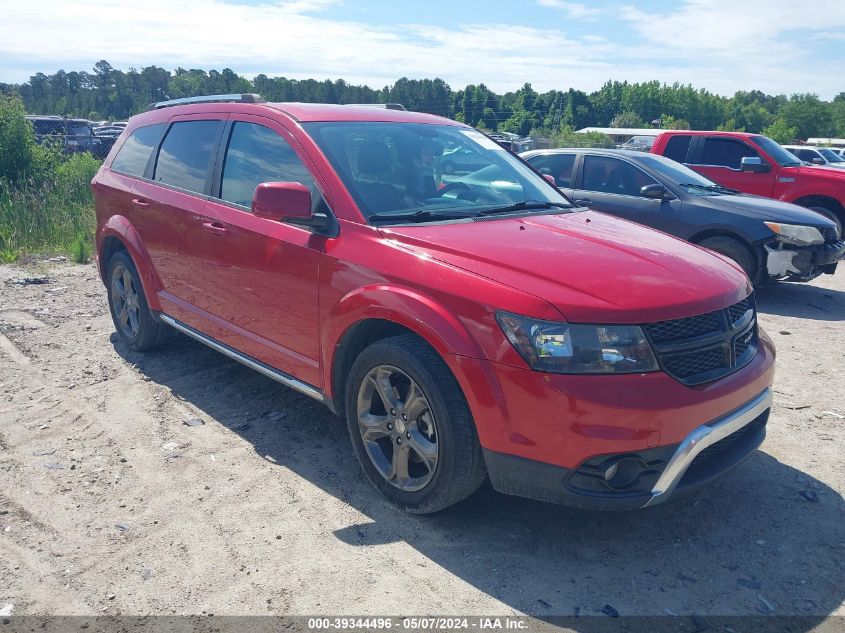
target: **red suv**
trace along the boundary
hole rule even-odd
[[[845,170],[807,165],[789,151],[768,137],[757,134],[733,132],[690,131],[667,131],[658,136],[650,151],[687,165],[718,184],[743,192],[773,198],[807,207],[831,219],[837,226],[839,236],[844,237],[843,224],[845,220]]]
[[[368,479],[390,500],[411,512],[434,512],[469,496],[487,476],[501,492],[590,508],[640,508],[692,489],[741,462],[762,442],[770,407],[775,349],[758,326],[751,283],[737,266],[718,255],[643,226],[576,207],[529,166],[471,127],[435,116],[383,108],[264,102],[258,96],[226,96],[164,102],[132,119],[92,183],[96,195],[98,259],[117,332],[129,349],[148,350],[161,341],[164,330],[171,327],[325,404],[347,421],[354,450]],[[442,155],[472,151],[483,166],[466,175],[442,174]]]

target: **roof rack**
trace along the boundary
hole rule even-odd
[[[408,110],[402,104],[396,103],[355,103],[351,104],[345,104],[351,106],[380,108],[404,111]]]
[[[181,105],[207,103],[220,103],[224,102],[239,103],[266,103],[265,99],[257,94],[245,93],[247,94],[232,94],[210,95],[182,98],[158,102],[150,105],[148,109],[158,109]]]

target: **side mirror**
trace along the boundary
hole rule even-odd
[[[281,221],[296,225],[322,229],[328,225],[328,219],[326,215],[321,213],[313,214],[311,209],[312,203],[310,189],[298,182],[270,182],[258,184],[253,195],[252,208],[254,215],[272,220]]]
[[[663,199],[666,194],[666,190],[664,186],[659,184],[651,184],[643,186],[640,190],[640,196],[651,199]]]
[[[544,173],[543,175],[544,179],[552,185],[552,186],[557,187],[557,183],[555,178],[552,174],[548,174]]]
[[[741,160],[740,172],[761,173],[767,173],[772,168],[759,157],[753,156],[755,157],[743,157]]]
[[[821,165],[825,164],[825,162],[822,158],[818,157],[814,157],[811,162],[817,165]]]

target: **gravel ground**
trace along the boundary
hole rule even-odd
[[[382,500],[359,473],[343,424],[322,406],[175,333],[164,350],[143,356],[120,345],[107,312],[105,292],[92,265],[37,262],[0,268],[0,613],[27,614],[530,614],[539,617],[599,614],[609,605],[623,615],[764,615],[845,616],[845,456],[845,271],[805,284],[779,284],[759,291],[760,320],[779,349],[775,404],[763,450],[698,496],[638,513],[589,513],[501,495],[486,487],[457,507],[430,517],[408,516]],[[9,282],[45,274],[51,283],[18,286]]]

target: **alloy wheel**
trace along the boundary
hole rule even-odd
[[[111,297],[117,323],[123,335],[131,339],[137,336],[140,326],[140,305],[138,291],[132,273],[123,264],[119,264],[113,269],[111,283]]]
[[[411,492],[421,490],[431,481],[436,469],[438,458],[438,437],[434,415],[422,390],[408,374],[394,366],[378,365],[368,372],[359,389],[357,401],[357,418],[363,444],[372,463],[386,481],[400,490]]]

